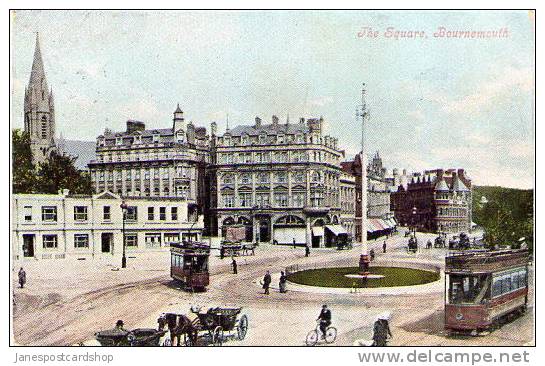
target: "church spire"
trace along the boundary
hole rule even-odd
[[[36,32],[36,41],[33,61],[32,68],[29,85],[30,86],[38,87],[43,90],[48,90],[47,86],[44,68],[41,52],[38,32]]]

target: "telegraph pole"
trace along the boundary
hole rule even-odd
[[[361,236],[362,248],[359,263],[360,274],[366,277],[369,273],[369,263],[370,261],[368,253],[367,238],[367,158],[365,146],[365,122],[369,115],[369,111],[367,108],[365,94],[366,96],[366,88],[365,83],[362,84],[361,99],[361,104],[357,106],[356,113],[356,118],[361,120],[361,127],[362,131],[361,140]]]

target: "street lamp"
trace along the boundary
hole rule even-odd
[[[122,235],[123,239],[122,252],[122,263],[121,267],[126,269],[126,244],[125,229],[125,225],[126,213],[128,206],[125,201],[122,201],[121,205],[120,206],[122,210]]]
[[[413,222],[413,234],[416,239],[416,218],[417,210],[416,206],[413,206],[412,210]]]

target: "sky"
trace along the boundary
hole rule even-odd
[[[370,115],[366,127],[366,150],[370,153],[379,150],[386,167],[419,171],[438,168],[464,168],[475,184],[525,188],[534,187],[535,134],[534,109],[534,19],[527,11],[283,11],[16,11],[11,20],[12,127],[22,127],[24,91],[30,76],[36,33],[39,33],[47,80],[55,95],[56,131],[68,139],[93,140],[107,128],[117,131],[124,130],[127,118],[145,121],[148,128],[165,128],[171,125],[173,112],[179,102],[187,120],[208,128],[215,120],[223,133],[228,115],[230,126],[253,123],[256,115],[269,122],[273,113],[282,120],[324,116],[327,134],[336,136],[349,157],[360,151],[361,123],[356,120],[355,108],[361,101],[361,86],[365,82]],[[448,30],[486,31],[507,30],[507,37],[479,39],[434,37],[440,26]],[[387,29],[398,31],[424,31],[425,38],[387,38]],[[365,26],[379,32],[377,37],[362,37]]]

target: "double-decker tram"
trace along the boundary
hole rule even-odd
[[[528,296],[528,269],[529,255],[526,249],[520,250],[482,251],[469,251],[455,252],[446,257],[445,276],[445,329],[450,332],[469,332],[474,333],[490,329],[501,324],[503,320],[513,316],[522,314],[527,310]]]
[[[210,253],[210,246],[205,243],[197,242],[186,242],[182,243],[171,243],[171,277],[176,280],[181,281],[185,288],[191,290],[204,290],[209,283],[209,275],[208,264]]]

